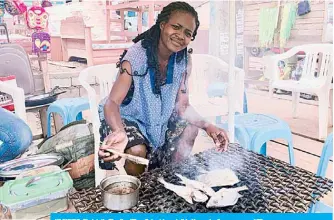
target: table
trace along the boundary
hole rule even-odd
[[[138,205],[130,210],[126,210],[122,212],[140,212],[151,213],[162,212],[166,213],[175,212],[179,213],[184,212],[190,213],[195,212],[230,212],[234,213],[245,212],[249,213],[280,212],[307,212],[310,205],[332,190],[333,182],[332,180],[316,177],[313,173],[297,167],[294,167],[287,163],[273,158],[264,156],[247,150],[235,144],[229,146],[228,152],[221,153],[213,149],[205,151],[190,157],[182,163],[176,164],[171,164],[163,168],[156,169],[142,174],[140,178],[142,185],[140,192]],[[240,180],[237,186],[241,186],[245,185],[250,189],[239,193],[243,195],[239,200],[237,204],[231,207],[219,208],[205,208],[206,203],[199,203],[189,204],[179,196],[163,187],[156,179],[161,176],[168,182],[176,184],[179,180],[174,174],[179,173],[189,178],[193,178],[199,173],[201,169],[212,170],[217,168],[230,168],[235,171]],[[78,212],[113,212],[103,207],[99,189],[91,188],[90,189],[82,190],[69,195],[71,201]]]

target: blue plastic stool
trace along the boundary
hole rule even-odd
[[[219,82],[215,82],[210,84],[207,90],[207,93],[209,97],[221,97],[225,95],[226,95],[227,87],[228,87],[227,83]],[[247,97],[245,92],[244,91],[243,104],[243,113],[248,113]]]
[[[331,133],[327,138],[324,144],[318,168],[316,175],[325,178],[328,165],[328,164],[330,160],[333,156],[333,133]],[[319,201],[310,207],[309,212],[313,213],[317,212],[322,213],[333,213],[333,208]]]
[[[63,124],[66,125],[74,121],[78,120],[82,120],[82,111],[89,109],[89,103],[88,99],[79,97],[80,98],[63,98],[58,100],[54,102],[48,107],[47,114],[47,137],[51,137],[51,113],[57,113],[61,116],[63,120]]]
[[[235,137],[239,142],[239,144],[245,148],[261,154],[263,155],[267,155],[266,148],[266,143],[271,140],[278,139],[282,139],[286,140],[288,144],[289,154],[289,160],[291,165],[295,166],[294,154],[293,149],[292,134],[291,130],[288,124],[284,121],[273,115],[256,114],[250,113],[244,113],[248,111],[246,94],[244,91],[244,103],[243,108],[244,114],[235,114]],[[226,83],[215,83],[210,85],[208,89],[208,96],[210,97],[221,96],[225,95],[226,87]],[[216,122],[217,126],[227,129],[229,124],[221,122],[221,116],[216,116]]]

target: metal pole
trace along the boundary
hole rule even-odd
[[[231,143],[234,143],[234,127],[235,121],[234,123],[235,107],[235,102],[236,96],[234,87],[235,83],[235,48],[235,19],[235,1],[233,0],[229,0],[229,72],[228,93],[228,113],[229,111],[228,120],[228,126],[229,138]]]

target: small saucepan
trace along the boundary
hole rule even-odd
[[[138,178],[128,175],[115,175],[113,176],[109,176],[102,180],[100,184],[100,188],[102,192],[102,197],[103,205],[107,208],[111,210],[118,211],[130,209],[137,205],[139,197],[139,190],[141,186],[141,182]]]

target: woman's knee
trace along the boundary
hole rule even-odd
[[[143,165],[137,164],[126,159],[124,167],[128,175],[137,176],[141,174],[145,171],[145,167],[147,166]],[[145,145],[137,145],[125,150],[125,153],[130,154],[134,156],[142,157],[145,158],[147,154],[147,150]]]
[[[144,159],[147,155],[147,150],[145,145],[138,145],[134,146],[126,150],[125,149],[125,153],[130,154],[134,156],[143,157]]]

